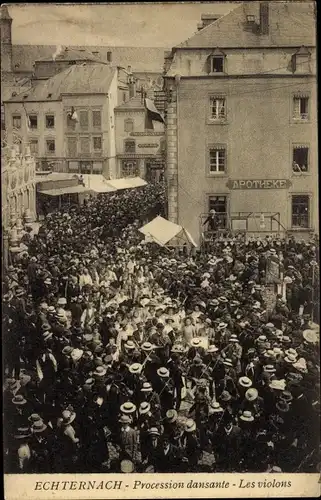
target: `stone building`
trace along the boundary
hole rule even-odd
[[[316,29],[315,6],[313,2],[272,2],[243,2],[221,18],[205,16],[196,34],[167,53],[165,59],[165,76],[167,100],[167,124],[166,131],[167,153],[168,212],[170,220],[184,227],[200,242],[205,231],[204,220],[210,209],[216,209],[222,228],[245,231],[249,234],[276,233],[281,234],[290,233],[305,237],[318,228],[316,64]]]

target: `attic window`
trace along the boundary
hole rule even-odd
[[[52,93],[49,93],[47,96],[47,98],[51,98],[52,97]]]
[[[311,72],[310,63],[311,57],[311,53],[306,47],[302,46],[292,57],[292,69],[293,73],[300,74],[304,74],[309,73]]]
[[[28,98],[28,94],[24,95],[23,94],[23,99],[24,99]]]
[[[212,56],[211,59],[211,73],[223,73],[224,69],[224,56],[219,55],[217,56]]]

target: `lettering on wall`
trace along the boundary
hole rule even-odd
[[[243,180],[229,180],[226,185],[230,189],[246,190],[251,189],[286,189],[290,188],[292,184],[290,180],[286,179],[267,179],[263,180],[255,179],[245,179],[247,180],[241,179]]]
[[[148,144],[138,144],[138,147],[141,148],[158,148],[159,146],[159,144],[155,144],[155,143],[150,144],[146,143]]]

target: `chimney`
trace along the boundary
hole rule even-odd
[[[211,24],[221,17],[220,15],[210,14],[202,14],[201,17],[201,21],[203,25],[201,29]]]
[[[267,2],[260,2],[260,31],[262,35],[267,35],[269,32],[269,3]]]
[[[203,30],[204,25],[203,22],[201,22],[197,24],[197,29],[199,32],[202,28]]]
[[[112,62],[112,53],[111,51],[107,51],[107,60],[108,62]]]

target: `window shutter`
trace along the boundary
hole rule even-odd
[[[93,126],[96,128],[100,128],[101,126],[101,113],[98,109],[97,111],[93,111]]]
[[[87,129],[89,124],[88,119],[88,111],[80,111],[79,113],[80,127],[84,129]]]
[[[300,98],[296,97],[295,96],[293,106],[294,116],[296,117],[300,115]]]
[[[81,153],[86,153],[84,154],[90,153],[90,142],[89,137],[81,137],[80,140],[80,147]]]
[[[208,56],[207,61],[206,59],[205,70],[208,75],[209,74],[211,73],[212,60],[212,56]]]

